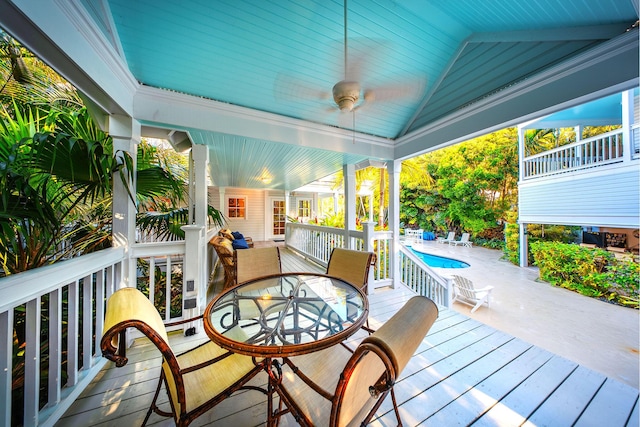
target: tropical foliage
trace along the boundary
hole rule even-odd
[[[587,296],[602,299],[621,305],[638,308],[639,304],[640,264],[632,261],[618,260],[610,252],[597,248],[593,249],[582,247],[578,245],[553,242],[533,242],[530,247],[536,265],[540,268],[540,277],[551,284],[573,290]]]
[[[131,157],[126,153],[114,151],[111,138],[96,125],[75,89],[6,34],[0,31],[0,108],[0,184],[3,190],[0,200],[0,275],[24,271],[109,246],[111,237],[111,197],[114,178],[129,182],[131,178],[125,172],[133,170]],[[139,208],[138,221],[143,231],[152,232],[160,239],[183,238],[181,226],[188,223],[187,186],[187,159],[171,150],[152,145],[143,140],[138,149],[136,164],[136,195],[131,194]],[[223,221],[221,213],[209,206],[209,215],[213,223],[221,225]]]
[[[404,162],[401,175],[401,201],[400,220],[405,227],[426,229],[442,234],[448,231],[469,232],[477,238],[484,238],[487,242],[495,239],[502,240],[502,224],[508,212],[515,206],[517,199],[517,170],[518,166],[517,151],[517,137],[515,129],[507,129],[444,149],[428,153]]]

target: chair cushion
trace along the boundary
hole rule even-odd
[[[235,231],[231,233],[235,240],[236,239],[245,239],[244,235],[241,233],[237,231]]]
[[[229,229],[222,229],[219,231],[219,235],[231,241],[235,240],[234,239],[234,237],[232,233]]]
[[[226,390],[254,368],[251,357],[234,354],[218,362],[183,375],[187,407],[187,411],[191,411]],[[176,357],[181,369],[202,363],[228,352],[212,342],[208,342]],[[245,340],[247,335],[239,328],[235,328],[229,331],[234,339]]]
[[[352,353],[341,345],[336,345],[327,349],[299,356],[295,356],[290,358],[302,373],[307,376],[329,393],[334,394],[340,375]],[[287,365],[283,369],[282,384],[293,397],[300,410],[304,413],[313,421],[314,425],[323,426],[328,426],[331,409],[331,402],[317,394],[296,375],[291,370]]]
[[[235,249],[247,249],[250,247],[249,246],[247,242],[244,238],[240,239],[236,238],[238,239],[236,239],[232,241],[232,247]]]

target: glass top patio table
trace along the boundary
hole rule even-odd
[[[237,353],[260,357],[287,357],[317,351],[339,343],[355,333],[364,323],[368,315],[368,302],[364,293],[356,287],[338,278],[323,274],[301,273],[285,273],[259,278],[236,286],[224,292],[209,303],[204,313],[204,328],[209,337],[222,347]]]

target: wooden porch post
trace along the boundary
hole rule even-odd
[[[387,161],[387,170],[389,181],[389,228],[393,235],[391,242],[391,249],[390,271],[392,282],[392,288],[398,287],[400,275],[399,256],[399,228],[400,206],[400,176],[402,160]]]
[[[634,121],[634,90],[629,90],[622,93],[622,133],[623,131],[622,139],[624,144],[623,151],[623,161],[627,162],[633,159],[635,149],[632,128]]]
[[[136,286],[136,259],[131,256],[131,248],[135,241],[136,225],[135,221],[136,215],[136,207],[120,178],[115,175],[113,179],[112,235],[114,247],[124,247],[125,259],[122,265],[121,278],[115,280],[119,283],[118,287]],[[133,162],[133,176],[129,186],[134,197],[136,193],[135,172],[136,168],[137,146],[140,140],[141,127],[139,122],[130,117],[119,115],[110,115],[108,122],[108,131],[113,140],[113,146],[114,152],[118,150],[129,153]]]
[[[520,267],[528,267],[528,243],[527,228],[527,224],[521,223],[519,225],[519,235],[520,245],[519,249]]]
[[[208,200],[206,172],[208,164],[208,148],[203,145],[193,145],[190,154],[190,193],[191,197],[190,206],[193,210],[193,215],[190,219],[190,224],[182,227],[185,232],[185,257],[183,263],[183,317],[194,317],[199,313],[200,309],[204,310],[206,303],[207,280],[206,253],[207,208]],[[183,329],[186,333],[193,325],[185,324]]]
[[[526,234],[527,230],[526,224],[520,223],[518,218],[519,226],[519,249],[520,267],[528,267],[528,242]],[[518,142],[519,182],[522,182],[525,175],[524,165],[525,147],[525,134],[526,130],[522,127],[518,125]]]
[[[349,237],[349,230],[356,230],[356,183],[355,164],[348,164],[343,166],[344,185],[345,223],[345,242],[346,248],[351,248],[351,240]]]

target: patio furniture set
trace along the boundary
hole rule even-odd
[[[173,418],[177,426],[187,425],[238,390],[247,389],[264,394],[267,401],[266,425],[276,425],[282,416],[289,414],[302,426],[364,425],[372,418],[386,396],[390,393],[398,425],[402,425],[392,386],[439,315],[434,301],[422,296],[412,297],[393,317],[375,331],[368,327],[369,305],[366,291],[369,269],[376,259],[373,253],[336,248],[332,252],[326,273],[282,273],[278,247],[238,250],[235,256],[237,284],[226,288],[210,302],[202,315],[178,323],[201,321],[210,341],[181,354],[175,354],[168,344],[166,326],[150,300],[137,289],[126,288],[116,291],[108,301],[101,348],[104,356],[120,367],[126,364],[126,329],[137,328],[156,346],[163,356],[162,369],[154,397],[143,424],[147,423],[152,412]],[[160,409],[158,405],[160,391],[164,385],[169,399],[169,408]],[[344,343],[347,338],[352,338],[361,330],[363,338],[355,348]],[[265,375],[263,382],[251,382],[259,375]]]

